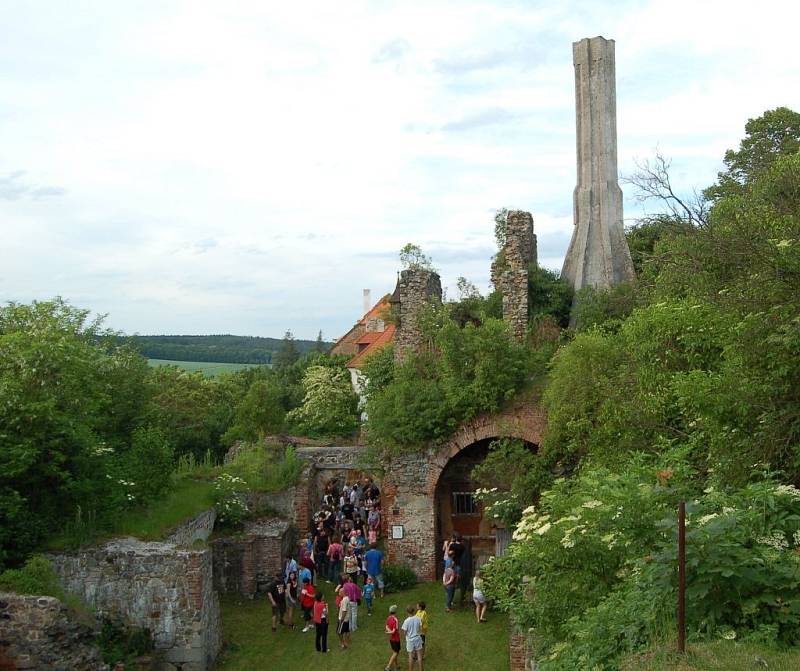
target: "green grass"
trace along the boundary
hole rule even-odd
[[[774,671],[795,671],[800,668],[800,650],[780,650],[762,645],[721,640],[719,641],[687,645],[687,653],[684,657],[675,653],[675,643],[654,649],[648,652],[629,657],[621,665],[622,671],[729,671],[741,669],[770,669]]]
[[[183,522],[212,507],[213,503],[212,495],[213,485],[211,480],[190,478],[177,478],[168,493],[161,499],[146,507],[127,511],[114,527],[113,536],[132,536],[144,540],[162,540],[168,532]]]
[[[60,551],[73,549],[78,545],[96,544],[113,537],[124,536],[131,536],[144,540],[161,540],[173,529],[182,523],[213,506],[213,484],[209,478],[174,476],[174,480],[168,492],[160,499],[147,506],[135,508],[125,511],[112,527],[99,529],[90,525],[80,535],[70,528],[74,522],[69,521],[63,534],[55,537],[46,545],[49,551]]]
[[[186,370],[190,372],[201,372],[208,377],[214,377],[220,374],[227,373],[232,373],[243,369],[257,367],[268,364],[225,363],[213,362],[195,362],[171,360],[153,359],[148,359],[148,364],[153,367],[170,365],[178,367]]]
[[[292,631],[281,626],[275,634],[270,631],[271,610],[267,598],[251,601],[229,596],[222,598],[222,618],[225,647],[216,667],[220,671],[252,671],[257,668],[273,671],[296,671],[300,669],[323,669],[327,671],[378,671],[383,669],[390,653],[388,638],[384,633],[384,625],[390,604],[397,604],[399,611],[421,599],[426,601],[429,618],[429,628],[427,639],[426,668],[453,671],[507,671],[509,667],[508,620],[504,615],[493,612],[488,613],[489,623],[479,624],[475,621],[473,608],[467,608],[450,613],[444,613],[444,591],[439,583],[428,583],[375,601],[375,613],[369,618],[364,603],[359,608],[358,618],[359,628],[352,636],[352,646],[347,650],[341,650],[335,632],[331,625],[328,638],[330,652],[323,656],[315,651],[314,632],[301,633],[301,626]],[[398,663],[401,671],[408,667],[404,641]],[[328,604],[334,604],[331,585],[322,582]],[[302,622],[302,612],[295,614],[295,623]]]

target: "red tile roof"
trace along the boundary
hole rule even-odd
[[[392,342],[395,336],[396,328],[394,324],[387,324],[384,332],[374,332],[377,338],[372,342],[363,350],[347,363],[347,368],[358,368],[363,364],[365,359]],[[373,334],[364,334],[368,336]]]

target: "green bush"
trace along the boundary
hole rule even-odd
[[[386,564],[383,569],[383,574],[386,593],[398,592],[406,590],[411,588],[417,584],[418,580],[417,576],[411,568],[403,564]]]
[[[133,668],[135,659],[150,652],[154,648],[149,629],[127,626],[113,620],[105,619],[97,640],[97,644],[103,656],[104,661],[112,666],[119,662],[125,663],[126,668]]]
[[[134,430],[130,448],[120,456],[119,469],[126,483],[131,483],[126,492],[127,499],[138,504],[147,503],[154,500],[164,493],[169,486],[174,466],[173,447],[160,429],[150,426]]]
[[[535,627],[542,669],[564,671],[577,668],[613,669],[620,655],[639,650],[670,627],[676,601],[677,503],[687,498],[687,623],[692,636],[739,638],[773,636],[773,642],[795,646],[800,637],[800,490],[766,479],[729,493],[709,487],[703,493],[695,490],[694,473],[680,453],[672,453],[660,461],[640,457],[619,473],[587,466],[575,479],[557,481],[550,491],[543,493],[539,503],[525,510],[507,555],[486,565],[487,592],[524,627]]]
[[[40,555],[32,556],[21,569],[9,569],[0,574],[0,591],[4,591],[28,595],[51,596],[63,600],[64,592],[49,560]]]

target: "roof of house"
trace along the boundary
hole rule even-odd
[[[392,342],[396,332],[396,328],[394,324],[387,324],[384,331],[364,334],[377,336],[370,344],[347,363],[347,368],[359,368],[364,362],[366,358],[373,354]]]

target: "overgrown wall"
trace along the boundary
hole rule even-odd
[[[79,552],[51,557],[55,570],[66,590],[78,596],[99,612],[115,614],[126,623],[151,630],[156,650],[160,652],[164,659],[183,671],[206,671],[212,667],[221,646],[221,630],[218,597],[213,588],[212,554],[209,549],[181,549],[171,543],[149,543],[127,538],[112,541],[100,547]]]
[[[100,671],[107,668],[94,642],[94,633],[90,628],[75,621],[74,617],[58,599],[41,596],[25,596],[0,592],[0,671],[70,671],[78,669],[85,671]]]

